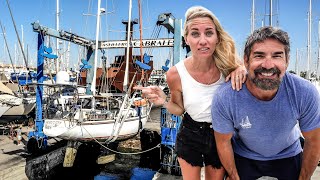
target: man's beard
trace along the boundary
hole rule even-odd
[[[263,90],[273,90],[279,88],[281,81],[280,76],[281,72],[278,68],[274,68],[268,69],[260,67],[260,68],[254,70],[254,74],[255,76],[253,78],[249,76],[252,82],[259,88]],[[277,78],[275,79],[264,78],[260,78],[257,76],[261,73],[272,73],[277,75]]]

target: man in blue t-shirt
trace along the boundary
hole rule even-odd
[[[248,72],[247,79],[241,91],[233,91],[230,83],[224,85],[217,90],[212,102],[212,123],[215,134],[218,152],[222,163],[228,174],[229,179],[255,180],[263,176],[267,176],[287,180],[298,180],[310,179],[319,161],[320,155],[320,100],[319,93],[314,85],[308,81],[290,73],[286,72],[289,61],[290,44],[287,33],[277,28],[271,27],[262,27],[249,36],[246,43],[244,53],[244,62]],[[302,134],[305,139],[303,151],[299,139]]]

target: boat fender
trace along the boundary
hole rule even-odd
[[[141,99],[139,100],[135,100],[134,103],[135,106],[146,106],[147,102],[145,99]]]

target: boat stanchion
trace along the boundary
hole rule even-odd
[[[81,144],[81,142],[75,141],[68,141],[65,155],[63,165],[63,167],[72,167],[74,163],[75,158],[77,153],[78,148]]]

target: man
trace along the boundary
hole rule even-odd
[[[228,174],[229,179],[255,180],[263,176],[273,177],[278,179],[291,180],[300,179],[298,180],[310,179],[318,163],[320,156],[320,99],[319,94],[314,86],[310,82],[290,73],[286,72],[288,66],[290,46],[289,39],[287,33],[279,29],[272,27],[264,27],[257,30],[248,37],[245,47],[244,54],[244,62],[248,72],[247,79],[243,87],[239,92],[232,90],[230,83],[222,86],[212,101],[212,121],[220,159]],[[299,139],[302,133],[305,139],[304,147],[303,151]]]

